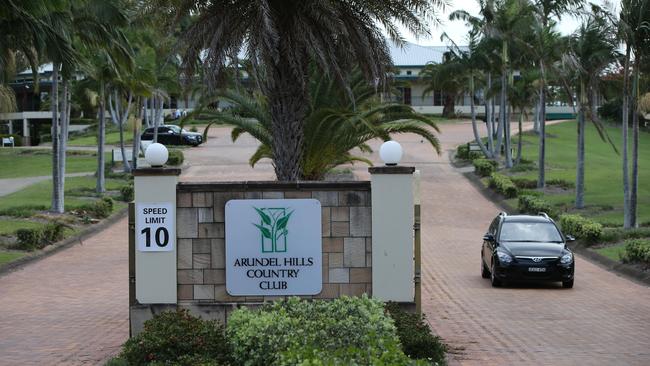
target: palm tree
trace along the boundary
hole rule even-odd
[[[273,151],[276,175],[279,180],[296,180],[300,177],[304,140],[304,125],[309,103],[309,66],[312,62],[322,71],[344,86],[352,69],[358,65],[367,80],[385,82],[391,60],[386,40],[382,33],[382,28],[396,43],[403,44],[399,29],[400,25],[417,35],[428,34],[427,20],[434,18],[436,8],[443,3],[439,0],[412,0],[408,1],[388,0],[340,1],[295,0],[277,1],[220,0],[208,1],[179,0],[170,5],[168,1],[151,0],[147,3],[152,8],[166,5],[181,16],[190,14],[195,15],[195,22],[184,32],[181,40],[184,50],[184,67],[186,78],[192,78],[199,63],[206,67],[207,84],[214,88],[229,56],[238,54],[242,47],[246,49],[247,57],[252,63],[269,106],[274,140]]]
[[[578,128],[576,183],[576,192],[575,207],[579,209],[584,207],[585,143],[585,120],[591,105],[589,96],[595,93],[600,75],[607,66],[614,62],[618,55],[616,51],[617,45],[614,29],[604,17],[596,13],[591,15],[587,19],[570,39],[570,56],[573,60],[574,68],[576,72],[579,95]],[[592,120],[603,138],[606,133],[603,126],[592,116]]]
[[[391,135],[402,133],[414,133],[420,135],[432,145],[436,152],[440,152],[439,141],[431,130],[438,131],[436,124],[428,118],[415,112],[410,106],[391,103],[380,103],[374,87],[366,82],[360,72],[355,72],[350,79],[350,91],[346,91],[334,80],[314,69],[309,86],[311,99],[305,120],[304,130],[305,136],[304,151],[302,155],[300,179],[311,180],[321,180],[328,171],[339,165],[358,161],[371,165],[367,158],[357,155],[352,151],[371,152],[367,142],[376,138],[389,140]],[[268,158],[275,162],[273,153],[276,142],[272,133],[273,125],[270,106],[266,97],[258,94],[251,95],[234,90],[219,93],[218,98],[229,102],[235,107],[233,112],[212,112],[202,113],[210,122],[203,135],[206,135],[211,124],[233,125],[232,138],[234,142],[242,133],[247,133],[259,141],[261,145],[249,160],[252,167],[261,159]],[[353,98],[349,100],[351,91]]]
[[[624,228],[632,228],[637,226],[638,165],[638,141],[639,135],[638,114],[636,110],[639,94],[638,89],[640,69],[643,57],[648,55],[648,48],[650,48],[650,0],[622,0],[619,27],[620,36],[626,45],[624,66],[623,117],[623,160],[624,204]],[[632,174],[630,183],[628,160],[628,118],[631,108],[632,112],[633,133],[632,160]],[[630,66],[632,54],[634,57],[632,67],[632,74],[631,97],[630,94]]]
[[[547,84],[546,82],[548,65],[556,60],[555,55],[556,45],[553,41],[554,28],[555,24],[552,17],[559,19],[569,11],[573,11],[582,6],[584,0],[534,0],[535,8],[537,10],[539,25],[537,32],[540,41],[537,46],[540,77],[539,106],[538,110],[539,116],[539,156],[538,167],[539,171],[537,188],[545,188],[545,175],[546,137],[545,133],[546,117],[546,113],[545,109],[546,103]]]
[[[424,80],[427,84],[423,92],[423,97],[438,90],[442,90],[444,97],[444,104],[442,116],[446,118],[451,118],[455,113],[455,103],[458,98],[464,94],[468,86],[468,75],[462,62],[462,56],[452,52],[448,52],[444,55],[442,64],[433,62],[427,63],[420,73],[420,78]]]

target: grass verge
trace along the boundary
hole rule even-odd
[[[0,171],[0,179],[45,176],[52,174],[52,159],[51,150],[43,149],[0,149],[0,166],[4,167]],[[68,151],[66,155],[66,173],[71,173],[92,172],[96,170],[97,164],[96,153],[91,151]],[[106,155],[106,161],[110,161],[110,153]]]

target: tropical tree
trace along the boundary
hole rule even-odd
[[[196,67],[200,65],[206,68],[207,85],[217,87],[218,76],[233,55],[237,55],[242,47],[246,49],[247,57],[252,63],[269,106],[272,128],[274,169],[279,180],[297,180],[302,172],[304,133],[304,125],[309,103],[309,66],[312,62],[322,71],[345,87],[352,68],[359,66],[367,80],[384,83],[391,60],[384,31],[398,44],[403,44],[399,26],[403,26],[414,35],[428,34],[427,20],[433,19],[436,7],[443,3],[439,0],[420,0],[400,1],[396,0],[332,1],[298,0],[253,2],[246,0],[209,1],[180,0],[172,2],[165,0],[152,0],[147,3],[151,12],[173,12],[179,16],[194,15],[196,20],[183,34],[180,42],[183,46],[185,79],[194,77]]]
[[[367,142],[375,138],[389,140],[392,135],[402,133],[416,133],[429,142],[436,152],[440,153],[440,144],[434,133],[438,128],[432,120],[425,116],[417,113],[408,105],[380,102],[373,85],[366,82],[360,72],[355,72],[350,79],[350,91],[346,91],[334,80],[314,69],[309,86],[311,99],[307,109],[304,127],[305,138],[304,149],[302,156],[300,178],[306,180],[322,180],[328,171],[341,164],[361,162],[371,165],[370,161],[356,152],[372,152]],[[245,132],[262,143],[249,160],[251,167],[264,158],[274,159],[274,146],[277,142],[272,131],[274,125],[272,121],[271,108],[266,97],[259,94],[250,95],[246,92],[234,90],[227,90],[215,96],[232,104],[234,108],[229,112],[201,111],[196,112],[211,121],[204,133],[206,137],[211,124],[220,124],[234,126],[231,137],[234,141]]]
[[[637,108],[640,69],[644,58],[649,56],[650,40],[650,0],[622,0],[619,24],[619,34],[625,45],[623,101],[622,131],[623,137],[623,174],[624,196],[624,228],[632,228],[637,226],[638,163],[638,148],[639,128]],[[632,158],[632,172],[630,177],[628,155],[628,127],[630,110],[635,111],[632,113],[633,135]],[[632,79],[630,87],[630,66],[632,66]]]
[[[584,1],[582,0],[534,0],[538,23],[537,32],[539,41],[535,48],[537,55],[538,65],[540,77],[539,89],[539,105],[538,109],[539,121],[539,154],[538,167],[539,171],[537,188],[545,188],[546,135],[545,133],[546,117],[546,110],[547,78],[548,66],[553,62],[557,60],[557,43],[554,41],[556,32],[554,31],[555,23],[554,18],[559,19],[570,11],[575,11],[581,7]]]
[[[590,107],[593,100],[592,96],[597,92],[600,76],[606,67],[615,61],[618,56],[614,29],[604,16],[595,13],[588,17],[570,39],[570,55],[579,92],[578,103],[579,107],[578,114],[577,154],[576,175],[576,191],[575,208],[584,208],[585,156],[585,131],[586,117],[594,109]],[[606,134],[604,128],[591,113],[591,119],[603,138]]]
[[[443,92],[444,100],[442,116],[446,118],[454,117],[456,100],[464,94],[468,87],[468,74],[462,61],[462,55],[457,54],[452,51],[444,54],[442,63],[431,62],[427,63],[420,73],[419,77],[427,83],[423,92],[423,96],[427,96],[431,93],[439,90]]]

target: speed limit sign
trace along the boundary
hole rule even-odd
[[[136,203],[136,226],[135,230],[137,247],[139,251],[147,252],[154,251],[172,251],[175,240],[175,206],[171,203],[168,202],[164,203]]]

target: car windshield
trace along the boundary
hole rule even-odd
[[[562,238],[558,230],[555,225],[549,222],[504,222],[501,228],[500,237],[500,241],[532,242],[563,242]]]
[[[175,133],[179,133],[181,132],[181,128],[179,126],[172,125],[168,126],[170,130],[171,130]]]

